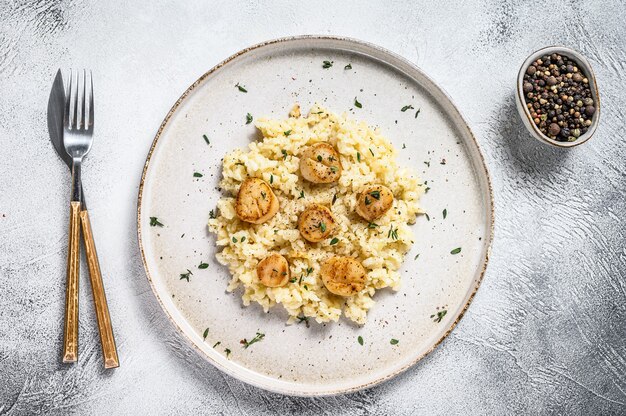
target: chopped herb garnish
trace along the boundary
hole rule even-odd
[[[209,264],[207,263],[201,262],[198,267],[198,269],[207,269],[209,266]]]
[[[239,161],[234,164],[236,165],[245,166],[245,164],[243,162]]]
[[[229,358],[230,353],[231,355],[231,350],[229,348],[225,348],[224,352],[226,353],[226,358]]]
[[[370,147],[369,150],[372,156],[375,156],[374,153]]]
[[[365,205],[369,205],[371,204],[371,200],[366,196],[365,197]]]
[[[430,167],[430,161],[424,161],[423,163],[428,167]]]
[[[420,254],[419,253],[415,255],[417,256],[414,257],[414,260],[417,260],[419,258]]]
[[[363,346],[364,343],[363,340],[362,336],[358,336],[357,340],[360,345]]]
[[[391,345],[397,345],[399,342],[399,340],[395,339],[391,339],[390,342]]]
[[[233,236],[231,240],[232,240],[233,243],[237,243],[238,242],[237,238]]]
[[[287,136],[291,135],[292,131],[291,128],[290,130],[284,131],[284,136],[289,137]]]
[[[334,62],[332,61],[325,60],[324,62],[323,60],[323,66],[321,66],[325,69],[329,69],[328,68],[332,67]]]
[[[203,134],[203,137],[205,141],[208,145],[210,145],[210,141],[208,137],[207,138],[206,134]]]
[[[261,193],[262,199],[263,199],[265,200],[267,195],[266,194],[265,192],[261,191]]]
[[[358,108],[362,108],[362,104],[358,101],[356,97],[355,97],[354,101],[354,105]]]
[[[323,111],[319,111],[311,114],[313,114],[320,115],[318,114],[322,114],[325,112]]]
[[[370,195],[377,200],[380,200],[380,191],[376,190],[377,191],[373,191],[368,194]]]
[[[444,209],[442,213],[443,217],[443,219],[446,219],[447,215],[447,209]]]
[[[253,116],[249,113],[247,113],[246,116],[246,124],[250,124],[253,120]]]
[[[319,225],[320,230],[323,232],[327,231],[326,230],[326,226],[324,222],[321,222]]]
[[[216,342],[213,346],[213,348],[214,348],[221,344],[221,341]]]
[[[331,204],[332,205],[334,205],[335,201],[336,203],[337,198],[337,194],[336,193],[333,197]]]
[[[369,229],[373,229],[379,226],[378,225],[378,224],[371,222],[369,222],[367,228]]]
[[[406,146],[403,142],[402,149],[406,149]]]
[[[156,226],[163,227],[164,225],[159,221],[157,217],[150,217],[150,226]]]
[[[194,275],[193,274],[189,269],[187,269],[187,273],[184,273],[180,274],[180,280],[186,279],[188,283],[190,280],[190,275]]]
[[[298,199],[301,199],[305,197],[303,189],[302,191],[301,189]]]
[[[297,316],[298,321],[299,319],[298,324],[305,322],[307,328],[309,328],[310,327],[309,322],[309,317],[305,316]]]
[[[424,214],[428,222],[429,220],[430,222],[430,217],[428,213],[426,213]]]
[[[307,277],[309,274],[310,276],[310,274],[313,270],[313,268],[312,267],[308,267],[306,270]]]
[[[360,162],[361,160],[361,156],[359,152],[357,152],[357,161]]]
[[[238,83],[235,85],[238,89],[238,90],[244,93],[247,93],[248,92],[246,88]]]
[[[455,255],[461,252],[461,247],[460,247],[453,249],[450,253],[450,254]]]
[[[425,193],[427,193],[431,188],[430,187],[426,187],[425,189]]]
[[[331,172],[336,173],[338,169],[336,166],[331,166],[330,168]]]
[[[439,311],[435,314],[431,315],[430,318],[434,318],[434,322],[438,323],[442,321],[443,317],[447,314],[447,310],[446,309],[442,309],[444,310]]]
[[[206,340],[206,336],[207,337],[209,332],[209,328],[206,328],[203,334],[203,340]]]
[[[421,110],[422,109],[418,109],[415,114],[415,118],[417,118]]]
[[[193,177],[203,177],[203,174],[198,172],[194,172]]]
[[[257,332],[254,338],[249,341],[248,342],[245,338],[239,342],[243,345],[244,350],[245,349],[246,349],[251,345],[262,340],[265,336],[265,334],[258,332]]]
[[[308,290],[308,286],[306,284],[302,286],[305,288],[303,289]]]
[[[322,162],[322,156],[320,155],[318,155],[317,158],[318,161],[321,162]]]
[[[295,283],[297,279],[294,277],[290,279],[289,282],[294,283]]]
[[[288,154],[286,150],[284,149],[282,149],[281,152],[283,155],[283,160],[287,160],[286,159],[288,156]]]
[[[388,233],[388,238],[390,238],[393,240],[397,240],[398,238],[398,229],[396,228],[394,229],[392,224]]]
[[[402,107],[401,111],[404,112],[405,112],[410,109],[414,109],[415,108],[411,105],[406,105]]]
[[[242,236],[240,240],[241,243],[242,241],[242,243],[246,240],[246,236]]]
[[[270,184],[273,184],[274,178],[272,173],[270,176]]]
[[[209,214],[209,218],[211,219],[215,219],[216,217],[215,211],[213,210],[214,209],[210,210]]]
[[[334,238],[330,241],[330,245],[336,245],[339,241],[339,239],[335,237],[336,238]]]
[[[348,64],[344,66],[344,70],[348,70],[352,69],[351,63]]]

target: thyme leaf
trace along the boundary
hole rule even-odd
[[[262,340],[265,336],[265,334],[258,332],[257,332],[254,338],[249,341],[244,338],[240,342],[243,346],[244,349],[246,349],[251,345]]]

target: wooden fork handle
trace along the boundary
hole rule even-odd
[[[102,279],[95,243],[93,237],[89,216],[87,210],[80,211],[80,221],[82,225],[83,237],[85,245],[86,257],[88,266],[97,320],[101,342],[105,368],[115,368],[119,366],[119,362],[113,333],[112,326]]]
[[[63,350],[63,362],[67,363],[76,362],[78,357],[78,289],[80,244],[80,222],[79,218],[80,210],[80,202],[72,201],[70,204],[69,235],[67,265],[66,280],[66,293]]]

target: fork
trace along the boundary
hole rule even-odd
[[[105,364],[105,368],[113,368],[119,365],[100,269],[81,183],[81,171],[82,161],[91,148],[94,123],[93,83],[92,74],[83,70],[82,73],[70,71],[68,88],[65,101],[63,145],[72,162],[72,189],[70,205],[70,215],[65,318],[64,329],[63,362],[77,362],[78,332],[78,292],[80,223],[82,226],[87,260]]]

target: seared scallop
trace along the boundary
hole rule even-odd
[[[340,257],[336,256],[327,260],[322,264],[320,273],[324,286],[333,294],[346,297],[355,295],[365,287],[365,277],[366,271],[360,262],[351,257]]]
[[[323,184],[335,182],[340,178],[342,170],[338,153],[333,146],[325,142],[321,142],[311,146],[304,150],[300,158],[300,170],[303,178],[310,182]]]
[[[236,215],[243,221],[255,224],[260,224],[269,220],[279,211],[279,203],[278,199],[273,192],[271,186],[261,179],[255,178],[248,178],[241,184],[236,201]]]
[[[383,216],[392,206],[394,198],[392,192],[386,187],[382,185],[369,185],[362,190],[357,196],[357,201],[356,212],[363,218],[368,221],[373,221]]]
[[[330,210],[323,205],[313,204],[306,208],[300,215],[298,224],[298,228],[303,238],[311,242],[319,242],[329,237],[333,232],[335,228],[335,220]]]
[[[269,255],[259,262],[257,269],[257,276],[262,284],[268,287],[280,287],[286,284],[290,278],[290,271],[288,262],[285,257],[279,254],[274,253]]]

